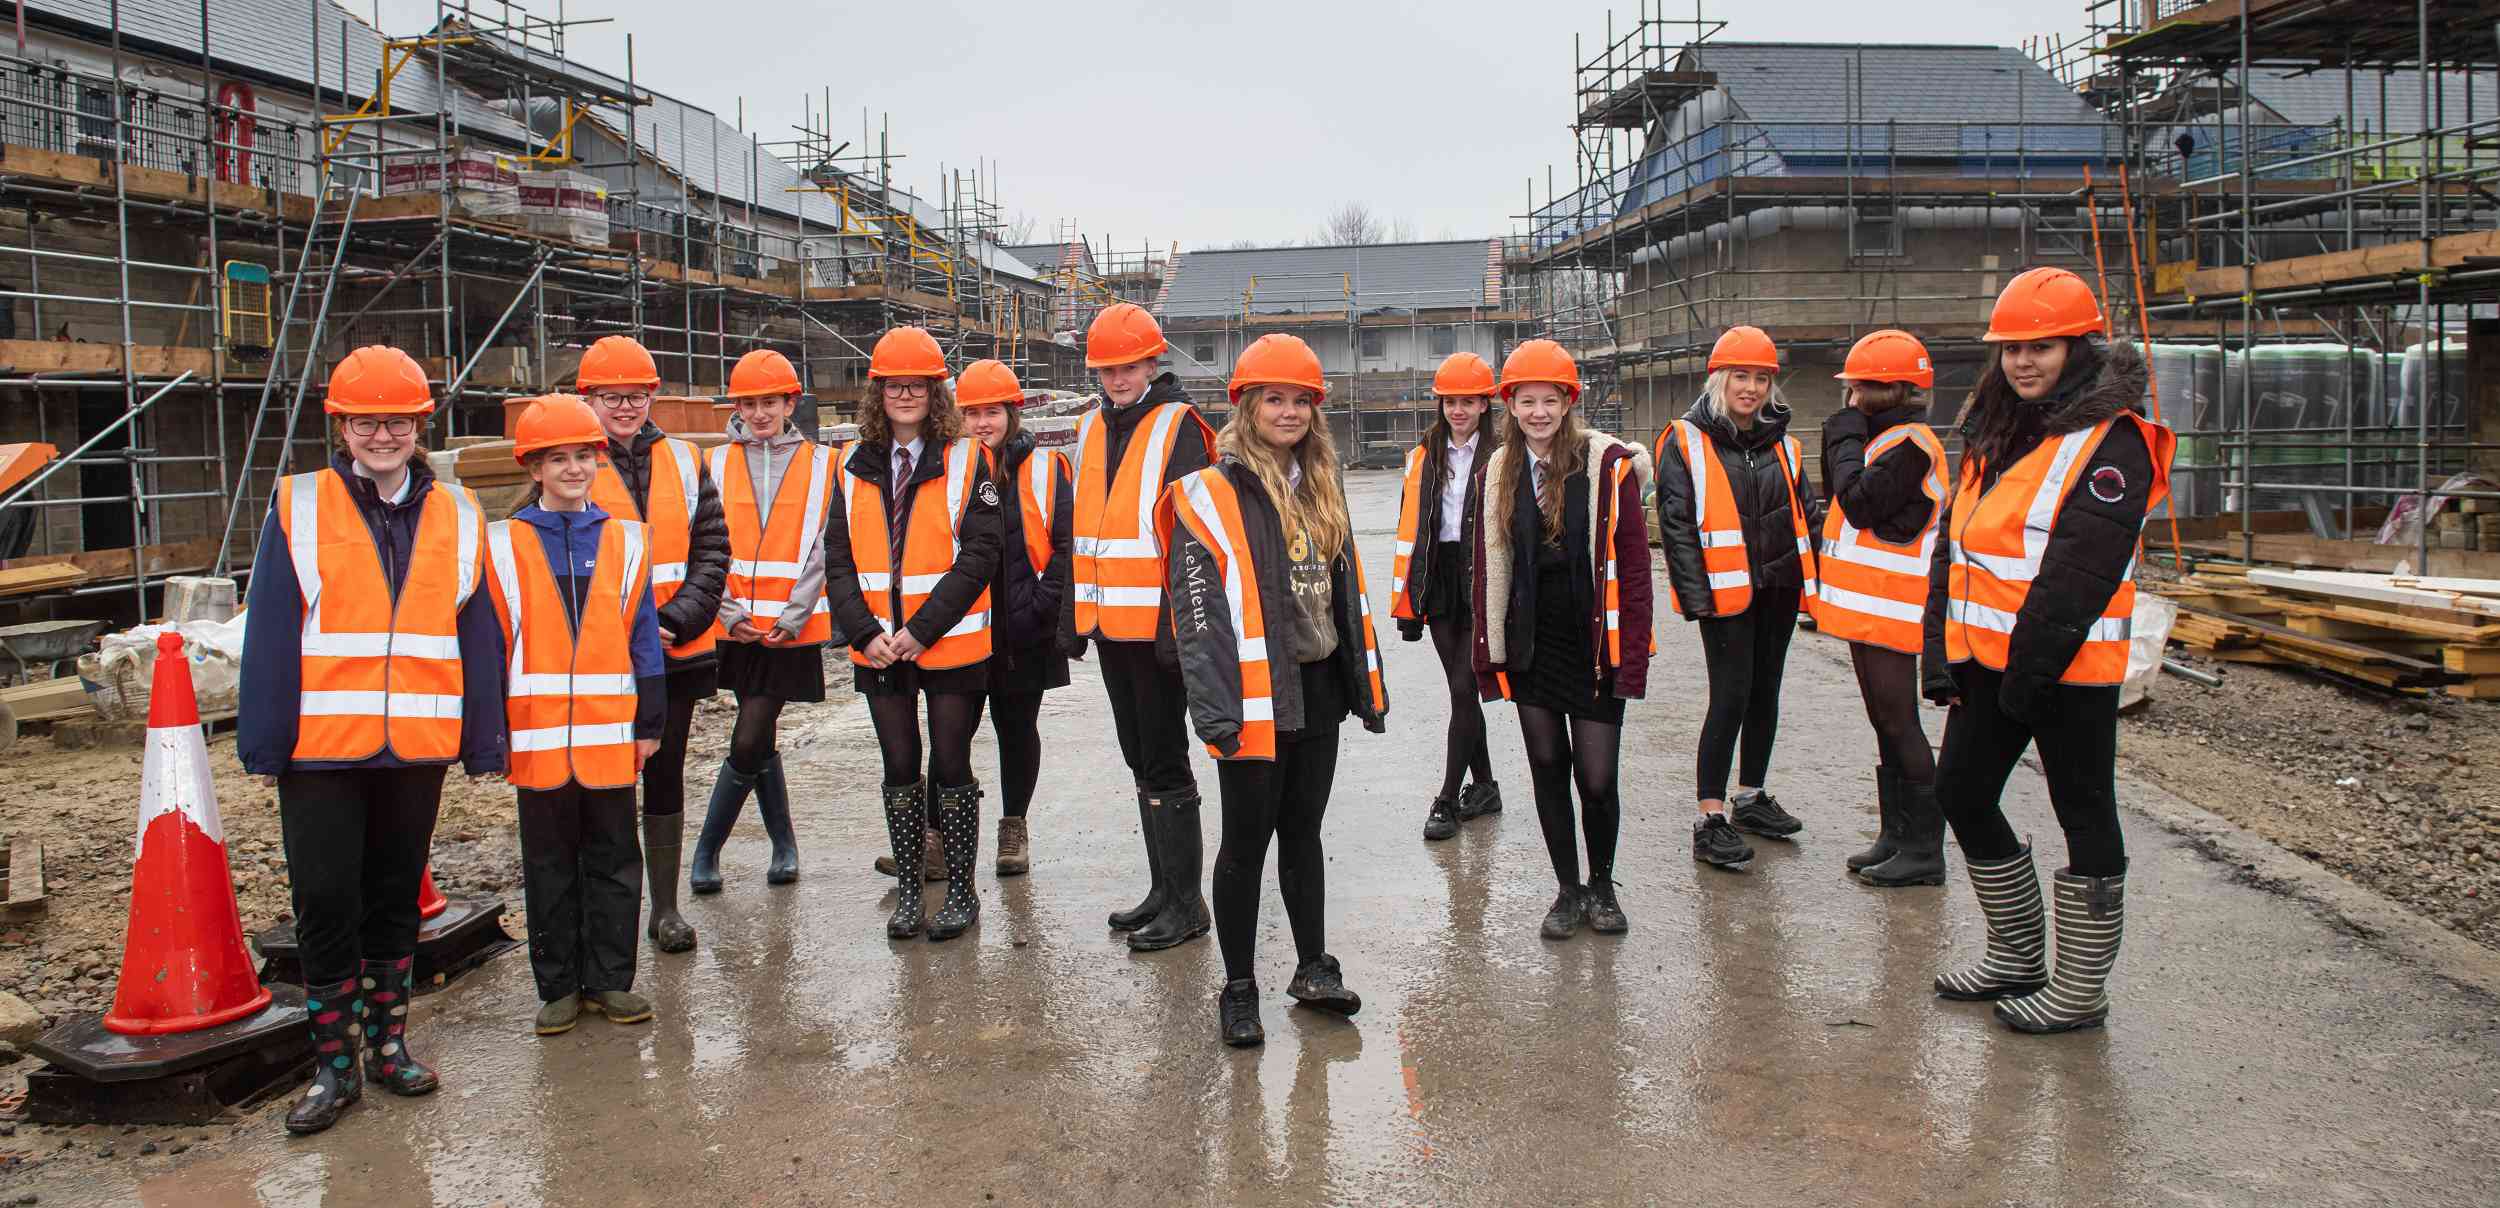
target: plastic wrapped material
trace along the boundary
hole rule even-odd
[[[2139,590],[2134,603],[2127,669],[2121,685],[2120,712],[2130,711],[2150,701],[2159,680],[2168,637],[2178,615],[2177,603],[2152,592]]]
[[[2419,541],[2422,527],[2442,512],[2456,506],[2456,500],[2441,496],[2431,497],[2427,516],[2422,508],[2423,498],[2415,495],[2402,495],[2395,498],[2389,514],[2375,538],[2375,543],[2382,545],[2415,546]],[[2500,485],[2482,476],[2469,472],[2456,474],[2446,479],[2438,488],[2443,491],[2500,492]]]
[[[442,187],[447,168],[451,176],[453,212],[461,216],[510,222],[521,217],[521,173],[513,158],[464,141],[456,141],[440,158],[394,157],[384,167],[383,194],[389,196],[434,192]]]
[[[165,616],[172,621],[201,621],[220,622],[230,619],[238,610],[237,582],[231,578],[188,576],[173,576],[166,581]]]
[[[519,184],[519,212],[525,226],[534,233],[566,239],[578,243],[605,246],[609,239],[609,218],[606,185],[602,179],[587,172],[565,169],[521,172]]]
[[[103,636],[99,650],[79,657],[78,666],[82,685],[99,718],[107,722],[146,721],[156,653],[156,638],[169,628],[181,635],[189,662],[200,716],[204,721],[234,717],[238,709],[244,633],[243,613],[221,622],[194,620],[167,625],[147,625]]]

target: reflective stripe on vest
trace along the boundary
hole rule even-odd
[[[692,443],[666,436],[653,445],[648,486],[649,514],[635,503],[617,470],[604,459],[593,484],[592,501],[613,517],[641,522],[647,527],[650,547],[650,579],[656,608],[665,606],[682,587],[688,575],[693,515],[699,496],[698,455]],[[706,626],[687,641],[667,647],[668,658],[682,660],[711,652],[717,645],[713,626]]]
[[[1751,570],[1742,517],[1733,497],[1732,483],[1709,438],[1698,426],[1679,418],[1659,438],[1662,450],[1670,440],[1679,442],[1691,481],[1697,534],[1712,595],[1713,613],[1722,617],[1742,614],[1752,603]],[[1801,588],[1800,611],[1817,595],[1818,583],[1813,543],[1796,490],[1802,450],[1794,438],[1783,438],[1775,447],[1786,488],[1800,565]]]
[[[1061,455],[1054,450],[1035,449],[1019,468],[1019,498],[1025,549],[1029,562],[1037,576],[1045,574],[1052,554],[1051,535],[1057,483],[1067,471]]]
[[[488,526],[489,578],[506,639],[506,712],[510,735],[509,781],[522,789],[551,790],[573,783],[596,790],[635,784],[634,723],[638,700],[630,645],[633,617],[649,582],[644,525],[615,517],[603,525],[592,572],[576,624],[536,530],[525,521],[505,520]]]
[[[1947,518],[1948,594],[1944,632],[1949,662],[1976,661],[1994,670],[2006,670],[2010,637],[2033,582],[2038,577],[2057,516],[2114,423],[2133,421],[2144,435],[2154,469],[2147,500],[2146,515],[2166,497],[2172,438],[2168,430],[2127,412],[2090,428],[2071,432],[2045,442],[2020,459],[1983,492],[1984,465],[1966,455]],[[2135,594],[2132,557],[2116,589],[2086,633],[2084,642],[2061,676],[2062,682],[2081,685],[2119,684],[2125,676]]]
[[[913,486],[900,574],[892,565],[886,491],[851,472],[846,459],[837,476],[848,515],[847,538],[862,596],[883,632],[892,633],[915,617],[955,563],[961,548],[960,523],[969,502],[980,452],[972,438],[956,438],[945,447],[943,476]],[[991,592],[986,586],[966,614],[913,661],[928,669],[947,669],[978,663],[991,655]],[[850,659],[860,666],[870,665],[863,653],[853,647]]]
[[[407,570],[396,593],[351,489],[336,470],[326,469],[287,477],[272,497],[303,599],[298,735],[291,759],[309,762],[355,762],[384,752],[410,763],[447,762],[460,756],[464,678],[456,618],[478,586],[485,521],[474,493],[439,481],[426,489]]]
[[[1867,445],[1863,462],[1871,469],[1885,453],[1909,443],[1926,453],[1931,463],[1921,485],[1931,504],[1927,523],[1910,542],[1890,543],[1851,523],[1835,501],[1828,511],[1819,559],[1820,587],[1809,608],[1820,630],[1847,641],[1861,642],[1904,653],[1919,654],[1931,563],[1949,488],[1944,448],[1926,424],[1903,424],[1886,432]]]
[[[1425,460],[1425,447],[1418,445],[1409,451],[1403,473],[1402,497],[1393,557],[1391,592],[1393,619],[1414,620],[1419,614],[1407,591],[1412,556],[1418,541],[1437,538],[1437,534],[1425,535],[1418,532],[1423,485],[1421,481]]]
[[[746,463],[746,445],[726,444],[712,449],[708,461],[729,529],[732,558],[722,596],[743,606],[760,627],[772,627],[787,609],[805,555],[820,544],[832,480],[830,448],[809,443],[792,457],[770,503],[760,509]],[[830,608],[821,591],[797,637],[796,644],[823,643],[831,638]],[[711,628],[714,638],[725,636],[725,630],[716,620]]]
[[[1154,511],[1176,439],[1197,438],[1212,446],[1213,432],[1187,403],[1165,403],[1142,419],[1117,467],[1106,466],[1108,442],[1100,407],[1081,420],[1076,443],[1073,569],[1074,626],[1079,635],[1129,641],[1153,641],[1162,604],[1162,552],[1154,530]]]

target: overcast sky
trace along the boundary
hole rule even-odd
[[[586,63],[622,70],[625,33],[634,33],[637,78],[646,86],[733,118],[743,96],[749,127],[777,139],[830,87],[836,128],[856,137],[862,108],[891,118],[899,177],[925,195],[935,195],[941,167],[989,169],[1006,216],[1032,218],[1036,242],[1053,238],[1062,222],[1125,247],[1304,239],[1337,204],[1358,199],[1423,239],[1507,233],[1534,176],[1540,202],[1548,163],[1569,187],[1573,35],[1594,53],[1610,10],[1601,0],[1274,0],[1253,6],[1188,0],[984,4],[943,0],[815,5],[757,0],[568,0],[567,16],[617,18],[571,31],[568,52]],[[2005,0],[1973,6],[1844,0],[1715,0],[1724,39],[2012,44],[2079,26],[2083,0]],[[431,0],[381,0],[386,33],[416,32],[433,20]],[[1617,6],[1618,32],[1627,32],[1635,5]],[[532,12],[551,17],[556,0],[533,0]],[[343,0],[360,12],[374,0]]]

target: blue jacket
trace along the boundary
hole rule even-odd
[[[581,604],[594,569],[603,527],[610,517],[594,503],[577,512],[549,511],[534,503],[520,509],[512,519],[536,529],[578,635]],[[663,735],[666,706],[666,664],[653,597],[647,584],[637,606],[628,641],[637,689],[636,738],[657,739]]]
[[[369,758],[351,762],[293,761],[298,729],[304,599],[274,506],[264,525],[249,584],[237,730],[239,756],[246,773],[269,776],[286,772],[411,766],[386,749]],[[481,573],[480,586],[457,616],[457,637],[464,669],[463,714],[460,763],[470,775],[500,774],[507,769],[507,745],[501,628]],[[335,454],[329,470],[342,476],[373,538],[396,597],[411,559],[423,500],[435,485],[435,476],[422,457],[408,463],[411,479],[402,502],[382,501],[372,481],[356,473],[345,454]]]

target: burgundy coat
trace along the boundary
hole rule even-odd
[[[1588,530],[1565,532],[1564,540],[1586,550],[1595,606],[1587,620],[1602,682],[1614,696],[1630,700],[1643,697],[1653,647],[1651,554],[1643,496],[1655,477],[1651,456],[1642,446],[1590,430],[1587,449]],[[1494,450],[1473,507],[1481,509],[1472,530],[1473,664],[1483,700],[1509,698],[1507,678],[1515,651],[1531,650],[1536,609],[1535,575],[1514,575],[1514,566],[1532,563],[1541,521],[1532,508],[1515,504],[1506,532],[1496,532],[1483,522],[1496,498],[1517,490],[1507,475],[1505,450]],[[1619,585],[1619,606],[1614,613],[1621,654],[1610,655],[1605,585],[1610,567]]]

